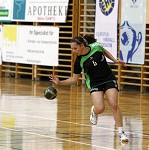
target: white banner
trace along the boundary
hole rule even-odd
[[[126,63],[143,64],[144,64],[145,46],[145,42],[146,18],[146,0],[122,0],[121,10],[121,14],[120,39],[120,58],[126,62]]]
[[[2,63],[2,26],[0,24],[0,66]]]
[[[13,0],[13,15],[12,20],[15,21],[36,22],[66,22],[67,13],[69,0]]]
[[[0,21],[3,21],[1,22],[6,21],[11,21],[12,9],[12,4],[13,0],[0,0]]]
[[[105,0],[96,0],[96,10],[95,27],[95,37],[97,40],[97,41],[101,43],[105,49],[109,51],[116,59],[117,57],[117,25],[118,7],[118,0],[113,0],[109,1]],[[109,59],[108,61],[110,61]]]
[[[19,63],[30,64],[42,65],[51,66],[57,66],[58,64],[58,57],[59,37],[59,28],[57,27],[53,27],[33,26],[27,26],[5,25],[3,28],[3,38],[2,57],[2,61]]]

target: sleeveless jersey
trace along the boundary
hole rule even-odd
[[[112,72],[112,71],[109,66],[106,60],[106,59],[103,54],[104,49],[100,44],[99,42],[96,42],[89,45],[90,48],[90,52],[88,54],[80,56],[77,56],[74,66],[74,74],[80,74],[82,70],[83,69],[86,81],[86,84],[89,90],[90,89],[98,85],[106,82],[111,80],[115,80],[116,78]]]

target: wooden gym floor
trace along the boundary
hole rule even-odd
[[[83,86],[55,86],[58,92],[57,98],[53,100],[46,100],[43,95],[43,92],[46,87],[52,85],[52,83],[48,81],[33,81],[25,79],[0,78],[0,150],[116,150],[114,149],[123,150],[149,150],[149,93],[141,93],[137,91],[119,91],[119,103],[123,113],[124,128],[129,139],[129,142],[124,144],[119,141],[112,114],[110,109],[106,101],[106,109],[104,113],[99,116],[98,125],[91,125],[89,119],[90,113],[90,109],[92,105],[88,90]]]

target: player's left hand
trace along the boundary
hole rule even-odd
[[[117,63],[120,64],[125,67],[125,62],[120,59],[119,60],[118,58]]]

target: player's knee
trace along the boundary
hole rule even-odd
[[[98,107],[94,107],[95,111],[96,114],[100,114],[104,112],[105,108],[105,106],[96,106]]]
[[[115,103],[111,105],[112,109],[115,111],[117,111],[118,107],[118,105],[119,104]]]

